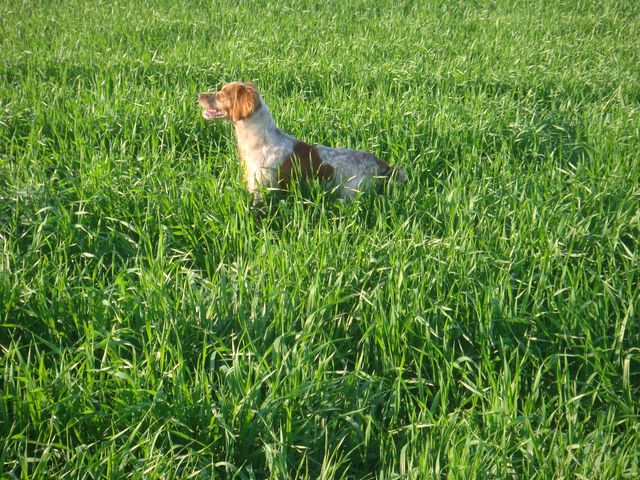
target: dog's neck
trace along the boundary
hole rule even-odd
[[[280,133],[264,101],[260,98],[260,107],[248,118],[238,121],[234,123],[237,138],[239,146],[249,149],[259,148],[262,146],[271,144]]]

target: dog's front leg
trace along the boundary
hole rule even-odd
[[[255,206],[263,202],[263,195],[260,189],[260,185],[257,178],[255,173],[251,173],[246,176],[246,186],[248,191],[252,198],[252,202],[253,206]]]
[[[253,206],[257,206],[263,203],[264,197],[261,191],[255,190],[256,191],[252,192],[251,191],[252,203]]]

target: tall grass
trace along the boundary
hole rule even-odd
[[[0,6],[0,221],[0,467],[4,478],[607,478],[640,477],[640,76],[640,8],[633,2],[386,2],[138,2],[3,2]],[[255,210],[243,188],[231,127],[202,121],[195,94],[235,79],[255,80],[282,129],[310,142],[371,150],[408,171],[411,181],[381,197],[372,193],[345,204],[320,191],[270,198]]]

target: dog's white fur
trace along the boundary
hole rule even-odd
[[[204,107],[203,116],[208,120],[227,119],[234,123],[240,157],[242,161],[246,185],[249,193],[258,194],[259,188],[276,188],[287,189],[291,179],[297,175],[316,177],[326,180],[334,187],[341,198],[348,198],[380,181],[392,178],[401,181],[407,181],[406,173],[398,168],[391,168],[383,161],[371,153],[360,151],[307,144],[279,130],[276,125],[263,99],[252,84],[234,82],[224,86],[219,92],[199,94],[199,102]]]

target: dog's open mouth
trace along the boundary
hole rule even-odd
[[[211,120],[215,119],[224,118],[226,117],[226,113],[225,110],[212,108],[208,108],[204,110],[202,114],[205,119]]]

